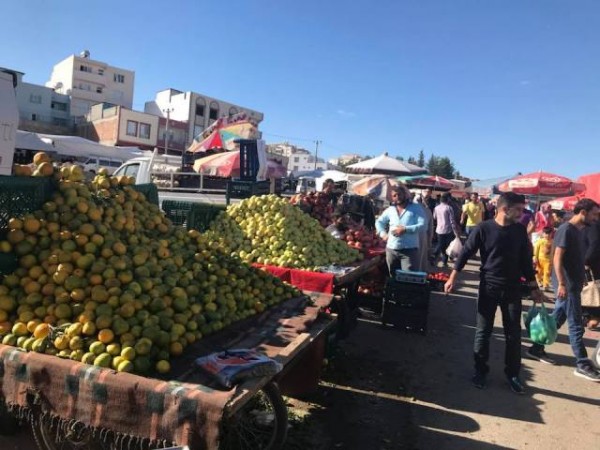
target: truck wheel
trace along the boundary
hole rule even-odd
[[[287,435],[288,420],[287,409],[276,383],[271,382],[266,385],[241,409],[223,424],[223,437],[219,446],[219,450],[232,450],[236,449],[243,450],[277,450],[282,448]]]

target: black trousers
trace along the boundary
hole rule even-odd
[[[479,288],[479,292],[474,350],[475,371],[486,374],[490,371],[488,366],[490,338],[493,331],[495,314],[498,307],[501,309],[505,339],[505,374],[509,377],[519,376],[521,364],[521,327],[520,323],[521,317],[521,292],[519,286],[511,287],[505,286],[501,287],[489,285],[482,279]]]
[[[436,259],[441,253],[442,257],[443,265],[447,265],[448,261],[448,256],[446,253],[447,248],[454,239],[456,235],[452,232],[445,234],[437,234],[437,244],[434,251],[434,258]]]

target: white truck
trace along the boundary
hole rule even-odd
[[[135,184],[155,183],[159,192],[159,205],[164,200],[172,200],[185,202],[226,204],[226,179],[220,180],[191,171],[182,171],[181,157],[170,155],[162,155],[154,151],[151,156],[138,157],[128,160],[113,173],[114,176],[127,176],[136,178]]]
[[[17,75],[12,71],[6,69],[0,68],[0,175],[10,175],[12,172],[13,159],[15,150],[15,142],[19,119],[18,107],[17,104],[15,90]]]

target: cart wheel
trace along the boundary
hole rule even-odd
[[[286,439],[288,422],[287,409],[276,383],[271,382],[266,385],[240,410],[224,424],[223,437],[219,450],[232,450],[236,449],[243,450],[276,450],[281,449]]]
[[[40,450],[104,450],[108,448],[104,446],[99,442],[93,439],[90,431],[83,424],[75,424],[66,428],[60,427],[57,422],[50,419],[43,419],[38,416],[32,420],[32,429],[34,438]]]
[[[11,414],[9,412],[5,404],[4,400],[0,397],[0,435],[13,435],[18,431],[19,425],[18,420]]]

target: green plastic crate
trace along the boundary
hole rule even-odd
[[[141,184],[132,186],[135,190],[141,193],[145,196],[148,201],[158,206],[159,204],[158,191],[157,186],[153,183],[149,183],[145,184]]]
[[[33,212],[41,208],[45,201],[49,200],[57,185],[56,181],[52,178],[46,177],[28,177],[0,176],[0,230],[5,230],[8,225],[8,221],[13,217],[21,217],[28,213]]]
[[[178,201],[172,200],[164,200],[162,203],[162,208],[165,213],[167,218],[175,225],[187,227],[188,223],[188,219],[193,203],[189,202]]]
[[[193,203],[188,217],[187,228],[190,229],[194,229],[203,232],[207,230],[212,222],[222,212],[226,210],[226,205],[220,205],[204,203]]]

